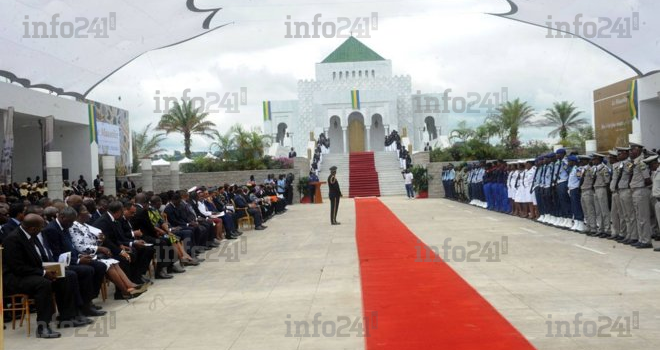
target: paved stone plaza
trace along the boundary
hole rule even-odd
[[[5,348],[14,350],[31,349],[46,346],[51,350],[120,349],[230,349],[234,350],[285,349],[364,349],[364,339],[354,327],[345,328],[340,338],[332,328],[361,321],[363,316],[357,251],[355,240],[355,212],[352,199],[342,200],[338,218],[342,226],[329,226],[328,205],[293,205],[286,214],[270,220],[266,231],[245,231],[245,241],[236,240],[221,254],[219,249],[211,250],[206,262],[171,280],[158,280],[146,294],[131,302],[109,300],[101,304],[110,313],[89,328],[61,330],[63,337],[58,340],[41,340],[26,336],[24,327],[5,331]],[[609,241],[560,230],[462,204],[439,199],[407,200],[402,197],[383,197],[382,201],[427,245],[448,252],[448,263],[539,349],[660,349],[660,253],[617,245]],[[313,321],[316,316],[327,328],[318,330],[319,337],[297,337],[295,322],[309,321],[309,335],[314,335]],[[549,337],[557,333],[556,321],[568,321],[570,335],[576,335],[576,313],[581,323],[577,326],[580,337]],[[475,253],[469,260],[461,253],[497,244],[501,247],[499,256]],[[229,251],[238,253],[238,261],[225,261]],[[611,330],[619,316],[620,331]],[[584,330],[595,335],[584,337]],[[626,330],[626,317],[630,328]]]

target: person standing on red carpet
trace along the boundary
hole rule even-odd
[[[337,167],[333,165],[330,169],[331,173],[328,178],[329,192],[329,197],[331,206],[331,210],[330,217],[332,225],[340,225],[340,223],[336,220],[339,203],[340,198],[342,195],[339,184],[336,178]]]

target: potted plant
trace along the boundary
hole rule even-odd
[[[301,198],[300,202],[304,204],[307,203],[311,203],[311,198],[309,192],[309,177],[305,176],[300,178],[297,185],[297,189],[299,192]]]
[[[428,189],[429,181],[432,180],[432,176],[428,174],[427,168],[417,165],[412,167],[411,171],[413,175],[413,187],[414,191],[418,194],[416,198],[428,198]]]

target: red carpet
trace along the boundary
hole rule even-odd
[[[385,349],[400,350],[413,349],[417,350],[436,349],[457,350],[461,349],[488,350],[499,349],[506,350],[535,349],[528,341],[475,290],[444,262],[415,262],[417,255],[415,246],[420,244],[416,236],[378,199],[367,198],[356,200],[356,235],[360,264],[364,317],[372,320],[376,311],[377,322],[374,327],[369,325],[366,350]],[[420,247],[423,259],[427,256],[424,249]],[[431,261],[436,260],[436,255],[431,252]]]
[[[353,198],[355,197],[380,196],[380,192],[378,174],[376,171],[374,156],[374,152],[354,152],[349,154],[349,197]]]

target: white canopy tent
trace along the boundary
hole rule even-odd
[[[207,159],[212,159],[216,160],[219,159],[219,158],[215,156],[210,153],[208,153],[203,157]]]
[[[146,52],[183,43],[224,26],[216,16],[220,8],[198,8],[196,0],[173,0],[169,1],[149,0],[132,1],[128,0],[102,1],[54,0],[18,0],[3,2],[0,14],[0,46],[3,52],[0,62],[0,75],[27,87],[43,88],[61,94],[84,98],[93,88],[122,67]]]
[[[652,0],[618,1],[586,0],[577,1],[573,0],[505,0],[512,6],[509,12],[496,15],[549,29],[546,35],[547,40],[576,40],[570,38],[569,33],[589,42],[615,57],[627,65],[639,75],[650,75],[660,70],[660,47],[657,42],[660,31],[660,21],[657,16],[660,12],[660,1]]]
[[[179,160],[179,164],[186,164],[191,163],[194,161],[186,157],[182,158],[184,159]]]
[[[157,160],[152,162],[152,166],[163,166],[170,165],[170,162],[167,161],[163,159],[159,159]]]

